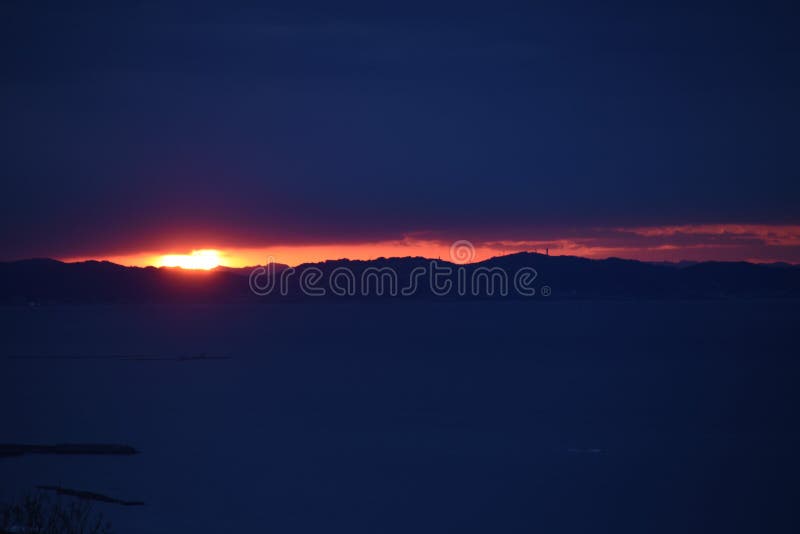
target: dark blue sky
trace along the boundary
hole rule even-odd
[[[794,2],[660,2],[375,2],[221,2],[1,2],[0,7],[0,152],[3,258],[113,253],[171,246],[196,239],[245,246],[395,239],[416,232],[444,239],[536,239],[544,230],[714,223],[800,224],[800,160],[797,155],[800,112],[800,18]]]

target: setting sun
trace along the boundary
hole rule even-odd
[[[156,262],[156,266],[161,267],[178,267],[184,269],[191,269],[210,270],[220,265],[221,261],[221,255],[218,250],[208,249],[202,250],[195,250],[188,254],[171,254],[160,256]]]

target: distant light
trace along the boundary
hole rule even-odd
[[[184,269],[209,270],[219,266],[221,262],[221,255],[220,251],[211,249],[204,249],[202,250],[195,250],[188,254],[170,254],[161,256],[156,262],[158,267],[178,267]]]

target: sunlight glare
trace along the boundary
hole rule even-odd
[[[170,254],[161,256],[157,263],[158,267],[178,267],[184,269],[191,269],[210,270],[220,265],[221,259],[219,250],[204,249],[202,250],[194,250],[189,254]]]

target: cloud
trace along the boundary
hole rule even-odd
[[[578,256],[596,259],[614,257],[651,261],[711,260],[768,262],[781,261],[800,263],[800,226],[782,225],[712,224],[638,227],[590,228],[582,231],[550,229],[538,232],[534,239],[474,239],[475,261],[518,252],[532,252]],[[396,238],[358,241],[326,241],[238,246],[226,246],[210,243],[208,247],[222,250],[223,265],[240,266],[262,264],[272,261],[294,265],[302,263],[344,258],[365,260],[386,257],[420,256],[448,260],[454,238],[433,232],[416,232]],[[127,265],[159,265],[164,254],[190,254],[192,246],[189,242],[185,248],[176,247],[132,253],[61,258],[70,261],[88,259],[105,259]],[[458,238],[470,240],[467,234]]]

